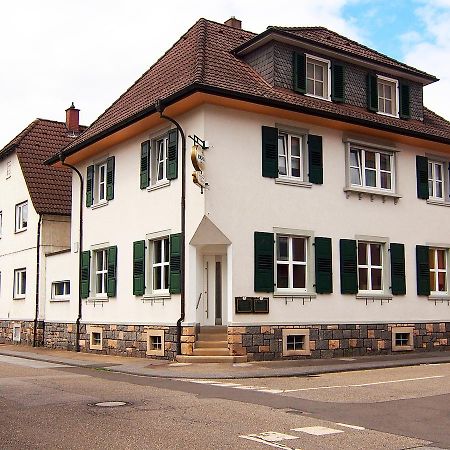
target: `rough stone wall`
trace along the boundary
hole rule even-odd
[[[20,344],[33,345],[34,329],[34,321],[0,321],[0,343],[9,344],[17,343],[13,341],[13,331],[14,325],[21,324],[21,335]],[[37,329],[36,344],[37,346],[41,346],[43,341],[43,331],[44,323],[39,320]]]
[[[246,355],[249,360],[259,361],[264,360],[344,357],[392,353],[392,327],[414,327],[414,351],[450,350],[450,323],[440,323],[417,323],[408,324],[402,323],[351,325],[321,325],[299,326],[258,326],[228,327],[228,345],[232,355]],[[306,356],[283,356],[282,341],[282,329],[309,329],[310,355]]]
[[[44,346],[49,348],[69,350],[70,351],[75,349],[76,341],[76,324],[68,323],[46,323],[45,326],[44,342]]]
[[[298,48],[277,42],[267,44],[251,53],[245,57],[245,61],[250,65],[269,83],[274,86],[290,90],[293,90],[293,52],[299,50]],[[345,63],[345,103],[365,109],[367,109],[367,76],[368,70],[362,67],[349,63]],[[423,120],[423,89],[422,85],[408,81],[411,87],[410,94],[411,119],[419,120]],[[329,58],[318,53],[312,52],[308,50],[308,54],[319,57]],[[378,74],[393,78],[392,76],[382,72],[377,72]]]

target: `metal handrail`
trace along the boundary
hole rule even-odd
[[[196,310],[198,309],[201,298],[202,297],[202,293],[200,293],[196,306]]]

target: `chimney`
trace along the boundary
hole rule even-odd
[[[66,108],[66,127],[68,131],[74,133],[78,133],[79,131],[79,109],[75,108],[73,101],[71,105],[67,110]]]
[[[232,27],[236,29],[240,29],[242,28],[242,24],[241,20],[236,19],[233,15],[231,18],[224,22],[224,24]]]

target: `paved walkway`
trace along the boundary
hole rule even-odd
[[[376,369],[427,364],[450,363],[450,351],[403,353],[388,355],[370,356],[349,358],[293,360],[262,362],[238,363],[190,364],[140,358],[125,357],[72,352],[45,348],[34,348],[22,345],[12,345],[0,344],[0,355],[4,355],[48,362],[66,364],[71,366],[101,369],[136,375],[167,378],[212,379],[228,379],[303,376],[326,373]]]

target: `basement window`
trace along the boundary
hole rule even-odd
[[[282,329],[283,343],[283,356],[310,355],[309,338],[309,329]]]
[[[99,327],[94,327],[89,330],[90,336],[90,349],[93,350],[102,350],[102,329]]]
[[[412,351],[414,348],[413,336],[413,332],[414,328],[412,327],[392,327],[392,351]]]
[[[21,325],[19,324],[13,326],[13,342],[20,343],[21,339]]]
[[[148,329],[147,332],[147,350],[146,354],[150,356],[164,356],[164,330]]]

